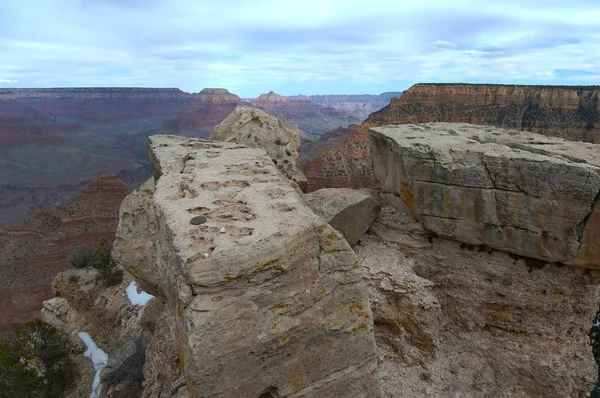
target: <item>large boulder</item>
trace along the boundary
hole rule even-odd
[[[165,299],[176,319],[178,351],[191,397],[223,396],[228,397],[292,396],[298,397],[353,396],[375,397],[380,395],[376,371],[377,366],[372,315],[365,288],[357,272],[358,262],[355,254],[340,234],[312,212],[289,183],[283,178],[264,151],[239,145],[173,136],[152,136],[149,142],[150,159],[156,182],[152,198],[122,213],[114,254],[115,260],[127,268],[134,268],[136,278],[149,284]],[[146,240],[154,240],[154,245],[139,245],[144,240],[135,235],[130,245],[126,237],[129,229],[139,232],[136,225],[148,225],[152,217],[158,228],[148,230]],[[155,265],[140,259],[139,247],[148,247],[146,258],[156,258]]]
[[[428,230],[469,244],[481,244],[523,256],[550,262],[558,262],[588,268],[600,268],[600,153],[597,145],[552,138],[533,133],[464,124],[433,123],[420,125],[402,125],[373,128],[369,131],[375,177],[382,188],[399,195]]]
[[[236,108],[222,123],[216,126],[209,138],[210,140],[241,144],[253,148],[257,147],[262,148],[267,152],[278,169],[289,179],[298,185],[304,193],[307,188],[307,180],[300,168],[300,157],[299,153],[300,141],[298,134],[286,128],[281,120],[257,108],[241,106]]]
[[[375,192],[366,189],[360,190],[356,190],[345,188],[325,188],[305,195],[304,200],[311,209],[333,227],[341,232],[351,246],[356,245],[361,237],[365,234],[381,210],[381,200],[377,197]]]

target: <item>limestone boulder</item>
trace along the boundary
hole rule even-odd
[[[299,153],[300,139],[297,133],[285,127],[284,123],[276,117],[268,114],[259,109],[246,106],[238,106],[221,124],[217,125],[208,139],[213,140],[239,144],[253,148],[263,148],[269,155],[276,166],[285,176],[296,184],[304,193],[307,188],[307,180],[300,168],[300,157]]]
[[[356,245],[361,237],[365,234],[381,210],[381,201],[374,191],[364,189],[362,190],[356,190],[345,188],[325,188],[305,195],[304,199],[307,205],[312,209],[314,213],[321,217],[330,225],[342,233],[351,246]]]
[[[600,194],[600,147],[593,144],[567,141],[527,132],[464,124],[441,123],[418,125],[402,125],[372,128],[369,136],[373,157],[374,173],[379,185],[385,190],[399,195],[428,230],[470,244],[481,244],[523,256],[589,268],[600,268],[599,206]]]
[[[340,234],[312,212],[263,150],[234,144],[171,136],[152,136],[149,141],[150,159],[156,182],[150,206],[138,206],[134,212],[122,212],[118,236],[122,236],[121,248],[113,252],[116,261],[128,268],[131,263],[125,231],[140,220],[153,219],[158,228],[149,230],[146,239],[154,241],[155,253],[147,253],[148,258],[156,258],[155,264],[134,267],[136,278],[154,285],[174,315],[179,355],[190,397],[220,396],[229,397],[287,396],[292,397],[353,396],[375,397],[380,395],[372,316],[365,287],[358,273],[358,258]],[[134,237],[130,247],[135,248],[141,239]]]

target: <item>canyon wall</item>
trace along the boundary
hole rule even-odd
[[[283,120],[288,120],[293,122],[304,132],[317,136],[325,132],[334,130],[339,127],[347,127],[351,124],[358,124],[363,120],[354,116],[349,112],[337,110],[331,107],[324,107],[304,99],[298,100],[290,100],[271,91],[270,93],[263,94],[251,101],[252,105]]]
[[[575,86],[537,86],[470,84],[416,84],[402,94],[400,98],[392,100],[388,106],[374,113],[362,124],[359,132],[349,139],[347,143],[338,148],[323,152],[310,164],[304,170],[309,182],[309,189],[317,189],[329,186],[345,186],[358,188],[374,186],[374,181],[368,170],[370,159],[366,142],[369,128],[391,124],[438,122],[460,122],[518,129],[577,141],[600,142],[600,105],[597,100],[600,90],[598,86],[581,87]],[[341,167],[331,163],[335,160],[341,164]],[[359,152],[352,148],[362,148]]]
[[[112,242],[118,222],[118,210],[121,202],[129,192],[128,186],[114,176],[104,176],[84,187],[80,195],[72,201],[49,210],[43,210],[27,221],[9,225],[0,230],[0,331],[12,330],[12,326],[28,321],[38,315],[43,301],[53,296],[50,284],[57,273],[70,267],[68,256],[71,251],[90,246],[95,248],[103,237]]]
[[[348,112],[359,119],[364,120],[372,113],[381,109],[389,104],[392,97],[401,97],[402,92],[388,92],[378,95],[312,95],[308,96],[304,95],[292,96],[285,97],[290,100],[306,100],[324,107],[330,107],[340,111]]]
[[[244,104],[238,95],[229,93],[227,89],[205,88],[199,93],[193,95],[192,100],[182,111],[181,114],[176,121],[166,123],[175,123],[178,133],[185,136],[201,138],[208,138],[213,128],[224,120],[236,107]]]

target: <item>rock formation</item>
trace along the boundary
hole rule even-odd
[[[389,108],[377,117],[392,118],[402,123],[457,122],[512,128],[579,141],[600,142],[600,104],[598,100],[600,86],[536,86],[514,85],[472,84],[418,84],[405,91],[402,98],[392,101]]]
[[[300,139],[296,133],[287,129],[282,121],[273,116],[267,114],[259,109],[250,107],[237,107],[223,122],[216,127],[210,136],[210,140],[228,142],[242,145],[252,148],[256,147],[264,149],[277,167],[287,178],[295,183],[302,191],[306,191],[307,187],[306,178],[300,169],[299,155]]]
[[[57,273],[69,267],[68,254],[75,249],[97,245],[102,237],[112,241],[118,222],[118,210],[121,202],[129,192],[127,185],[114,176],[105,176],[88,185],[75,200],[52,209],[42,211],[32,218],[24,222],[9,225],[0,231],[0,331],[11,330],[13,325],[29,321],[37,315],[42,306],[42,302],[52,296],[50,284]]]
[[[370,129],[370,138],[375,178],[386,191],[399,195],[411,210],[429,231],[469,244],[480,244],[519,255],[555,263],[562,263],[588,268],[600,268],[600,157],[596,145],[562,140],[532,133],[463,124],[431,123],[433,124],[390,126]]]
[[[351,246],[356,245],[361,237],[365,234],[378,215],[381,208],[381,202],[375,193],[368,190],[356,190],[341,188],[325,188],[306,195],[304,199],[307,205],[312,209],[314,213],[321,217],[330,225],[342,233],[345,238]]]
[[[224,120],[236,107],[244,104],[241,99],[237,95],[229,93],[227,89],[211,88],[205,88],[200,93],[194,94],[192,100],[182,112],[176,122],[177,124],[178,133],[189,137],[206,138],[209,136],[213,128]]]
[[[361,120],[365,120],[370,114],[379,110],[388,105],[392,97],[400,97],[403,92],[388,92],[377,95],[312,95],[308,96],[304,95],[292,96],[285,97],[289,100],[306,100],[324,107],[330,107],[343,112],[347,112]]]
[[[369,119],[358,128],[358,132],[350,136],[339,147],[319,152],[313,160],[302,169],[308,181],[308,191],[311,192],[319,189],[331,187],[338,188],[352,188],[356,189],[365,188],[375,188],[375,181],[373,175],[370,151],[368,141],[368,129],[371,125]]]
[[[383,397],[586,397],[592,388],[597,372],[586,335],[600,299],[600,279],[590,275],[590,271],[558,264],[545,264],[525,258],[517,258],[504,252],[436,237],[427,231],[407,213],[386,205],[369,231],[355,248],[371,296],[379,361],[378,373]]]
[[[591,142],[600,142],[600,106],[597,99],[600,88],[596,86],[584,87],[570,86],[535,86],[472,84],[416,84],[402,94],[401,98],[393,99],[388,106],[370,115],[358,131],[341,147],[321,152],[304,170],[311,190],[327,187],[372,188],[374,184],[369,165],[370,157],[367,144],[369,128],[394,124],[437,122],[462,122],[531,131],[546,135]]]
[[[321,152],[341,146],[347,138],[358,132],[359,125],[350,125],[346,128],[340,127],[332,131],[321,134],[317,140],[302,140],[300,151],[301,166],[305,166],[313,160]]]
[[[307,100],[296,100],[292,101],[271,91],[267,94],[263,94],[251,101],[252,106],[256,107],[283,120],[288,120],[294,122],[304,132],[315,135],[319,135],[325,132],[334,130],[339,127],[348,127],[348,125],[360,123],[361,120],[347,112],[339,111],[333,108],[320,106]]]
[[[283,396],[306,397],[339,396],[379,396],[371,312],[365,289],[356,272],[358,265],[355,255],[341,235],[310,211],[300,197],[281,175],[263,150],[247,148],[237,145],[170,136],[152,136],[149,145],[156,186],[131,194],[121,208],[119,226],[113,252],[116,259],[142,282],[164,297],[176,320],[179,355],[191,396]]]

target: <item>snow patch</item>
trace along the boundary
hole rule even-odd
[[[145,292],[137,293],[137,286],[135,281],[132,281],[126,289],[127,296],[132,304],[140,306],[146,305],[148,301],[155,297],[155,296],[149,294]]]
[[[101,349],[97,346],[91,337],[87,332],[78,332],[78,337],[86,344],[87,350],[83,353],[86,357],[90,358],[96,371],[95,377],[93,381],[91,394],[89,398],[98,398],[99,396],[97,390],[100,383],[100,374],[106,365],[108,361],[108,355]]]

